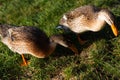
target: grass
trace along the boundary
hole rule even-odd
[[[87,33],[82,34],[82,38],[87,39],[88,41],[89,42],[82,46],[78,44],[78,42],[75,43],[80,51],[80,55],[76,56],[68,49],[58,46],[55,52],[47,58],[43,59],[39,59],[34,57],[30,55],[25,55],[26,58],[31,62],[29,66],[25,67],[21,67],[20,64],[22,61],[21,56],[18,54],[14,53],[7,48],[4,44],[0,43],[0,79],[3,80],[119,80],[120,78],[120,36],[116,37],[113,37],[111,30],[107,24],[104,29],[97,33],[85,32]],[[54,29],[57,26],[60,19],[63,14],[64,13],[80,6],[91,4],[99,7],[106,8],[110,9],[116,17],[116,19],[118,23],[118,27],[119,29],[120,11],[120,4],[119,0],[67,0],[36,0],[0,0],[0,22],[6,24],[16,25],[20,26],[24,25],[31,26],[36,26],[45,31],[48,36],[50,36],[53,34],[60,33]]]

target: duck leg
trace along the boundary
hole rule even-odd
[[[85,41],[81,39],[79,34],[77,34],[77,36],[78,40],[81,45],[83,45],[88,41]]]
[[[22,55],[23,64],[22,62],[21,66],[27,66],[28,64],[28,63],[25,59],[24,55],[22,53],[21,57]]]
[[[69,44],[69,47],[68,48],[72,50],[75,54],[76,55],[80,54],[79,53],[78,50],[73,44]]]

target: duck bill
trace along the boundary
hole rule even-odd
[[[112,30],[114,35],[117,36],[118,36],[118,31],[115,25],[113,24],[112,23],[111,28]]]

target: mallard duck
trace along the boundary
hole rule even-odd
[[[89,5],[85,5],[85,6],[80,7],[73,10],[64,14],[62,18],[61,18],[59,23],[60,25],[56,28],[61,28],[65,30],[71,29],[70,30],[76,33],[82,33],[86,31],[91,31],[95,32],[99,31],[104,27],[105,23],[106,23],[110,25],[113,32],[115,36],[118,36],[118,31],[115,25],[114,18],[113,14],[108,10],[106,9],[98,8],[94,6]],[[78,38],[80,42],[81,44],[81,39]]]
[[[48,56],[54,51],[57,44],[57,43],[65,47],[68,47],[69,48],[77,54],[78,54],[78,52],[74,45],[69,44],[69,42],[64,40],[66,39],[61,35],[54,35],[49,38],[47,36],[43,31],[35,27],[25,26],[18,27],[20,26],[3,25],[1,23],[0,28],[0,32],[1,42],[3,42],[6,46],[7,44],[8,48],[14,52],[16,52],[20,54],[21,56],[22,54],[23,64],[23,65],[27,65],[28,63],[25,59],[23,54],[30,54],[38,58],[44,58]]]

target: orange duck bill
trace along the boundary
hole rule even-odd
[[[111,28],[112,30],[114,35],[117,36],[118,36],[118,31],[115,25],[113,24],[112,23]]]

